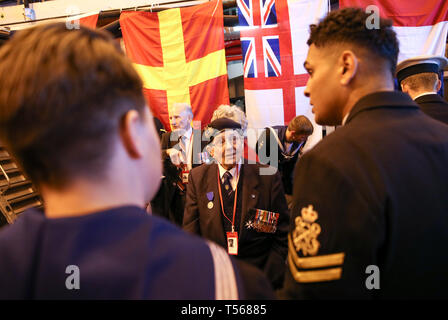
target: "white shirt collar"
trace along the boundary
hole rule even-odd
[[[427,95],[437,94],[437,92],[425,92],[420,94],[416,96],[415,96],[413,100],[415,101],[416,99],[422,96]]]
[[[231,173],[232,177],[230,181],[233,191],[235,191],[238,183],[240,174],[241,166],[241,161],[239,161],[237,165],[230,170],[227,170],[222,167],[221,164],[218,163],[219,172],[221,181],[223,181],[223,176],[226,171],[228,171]],[[238,167],[238,172],[237,170]]]
[[[222,179],[225,172],[228,171],[231,173],[233,179],[234,176],[235,178],[237,168],[238,166],[238,172],[240,171],[241,163],[239,162],[236,166],[229,170],[227,170],[221,166],[222,165],[218,162],[219,173],[220,175],[220,179]]]

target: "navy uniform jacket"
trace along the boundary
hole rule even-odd
[[[232,298],[236,293],[239,298],[272,298],[269,284],[258,270],[250,266],[236,267],[235,261],[229,260],[226,252],[219,247],[187,234],[178,228],[162,219],[147,214],[140,208],[130,206],[117,208],[78,217],[47,219],[41,212],[32,210],[23,213],[13,225],[5,227],[0,231],[0,299],[203,299]],[[79,267],[79,289],[67,290],[66,281],[71,289],[76,283],[73,277],[76,272],[70,266]]]
[[[448,258],[446,247],[448,243],[448,126],[425,115],[407,95],[399,92],[378,92],[364,97],[357,102],[348,117],[345,125],[326,137],[302,158],[296,169],[291,228],[289,235],[288,265],[282,297],[298,299],[330,298],[406,298],[448,297]],[[366,281],[370,286],[377,284],[380,289],[367,290]],[[370,265],[379,267],[379,283],[374,279],[378,273]]]
[[[293,176],[295,165],[306,142],[306,141],[300,144],[294,141],[291,146],[291,152],[296,151],[294,155],[290,157],[286,157],[282,152],[278,142],[272,134],[270,128],[265,128],[265,131],[261,135],[257,143],[256,148],[257,155],[260,157],[260,155],[264,155],[269,158],[271,154],[270,145],[270,139],[273,139],[274,143],[277,147],[278,157],[278,163],[266,163],[260,160],[260,162],[271,165],[272,166],[277,167],[281,175],[285,194],[291,195],[293,188]],[[287,126],[273,126],[272,128],[279,131],[277,132],[280,142],[284,144],[286,140],[285,133],[286,135]]]
[[[425,95],[417,98],[415,101],[420,107],[422,111],[431,117],[435,119],[443,122],[448,125],[448,103],[441,97],[437,94],[428,94],[430,95]]]
[[[255,266],[264,271],[274,288],[281,287],[284,273],[287,253],[287,234],[289,227],[289,214],[283,190],[278,172],[273,175],[259,175],[261,167],[268,167],[258,164],[242,164],[239,182],[244,181],[241,188],[239,183],[239,194],[242,201],[241,208],[239,223],[236,227],[239,238],[238,258]],[[209,165],[205,164],[193,169],[190,173],[183,225],[183,229],[213,241],[227,249],[226,234],[224,229],[218,187],[218,165],[214,163]],[[258,232],[248,226],[249,221],[253,220],[254,214],[250,209],[261,209],[280,214],[276,225],[278,229],[273,233]],[[213,208],[208,207],[209,200],[207,195],[213,194]]]
[[[157,194],[151,202],[152,213],[165,218],[178,225],[182,225],[186,194],[177,187],[177,183],[181,169],[172,164],[170,157],[167,155],[166,150],[172,148],[178,144],[177,138],[172,140],[171,139],[172,132],[167,132],[162,135],[161,142],[163,169],[164,178],[161,183],[160,187]],[[192,164],[193,169],[201,163],[200,155],[203,151],[208,141],[202,141],[202,134],[200,130],[193,130],[192,135]]]

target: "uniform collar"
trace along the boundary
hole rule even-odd
[[[425,92],[420,94],[416,96],[415,96],[413,100],[415,101],[420,97],[428,95],[437,95],[437,92]]]
[[[346,124],[348,123],[355,117],[360,113],[367,110],[379,108],[410,108],[419,109],[418,105],[411,99],[409,95],[402,92],[396,91],[381,91],[379,92],[371,93],[361,98],[354,106],[350,112],[346,120]]]

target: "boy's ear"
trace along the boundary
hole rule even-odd
[[[441,89],[442,83],[443,82],[439,79],[438,78],[436,86],[436,90],[437,92]]]
[[[141,133],[142,127],[141,117],[139,113],[135,110],[129,110],[122,119],[120,129],[120,134],[121,140],[125,149],[131,158],[141,158],[143,155],[143,138]]]

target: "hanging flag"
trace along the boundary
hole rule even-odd
[[[307,73],[303,66],[308,50],[309,25],[317,22],[327,14],[329,9],[329,0],[237,0],[243,60],[246,111],[250,128],[262,128],[274,125],[286,125],[297,115],[305,115],[315,124],[309,101],[303,94],[308,78]],[[319,126],[315,125],[314,134],[308,139],[307,150],[322,138],[322,130],[317,130]],[[250,141],[256,141],[253,136]]]
[[[379,8],[379,12],[381,16],[391,19],[399,41],[400,50],[398,62],[420,55],[434,55],[445,56],[445,52],[448,29],[448,1],[444,0],[344,0],[340,0],[340,8],[347,7],[360,7],[364,9],[370,5],[374,5]]]
[[[80,21],[81,25],[89,27],[93,29],[95,29],[97,24],[98,18],[99,15],[97,14],[92,14],[94,15],[90,15],[80,18]]]
[[[166,128],[170,128],[169,121],[168,107],[176,102],[185,102],[191,104],[194,115],[194,120],[201,121],[202,128],[209,123],[214,110],[221,104],[229,104],[226,60],[224,42],[222,2],[218,0],[191,7],[170,9],[158,12],[123,12],[120,17],[120,23],[127,54],[133,62],[144,83],[144,93],[153,114],[161,120]]]
[[[80,25],[94,29],[95,29],[98,21],[99,13],[97,12],[89,12],[91,13],[82,14],[75,16],[74,16],[67,18],[66,23],[68,28],[70,29],[74,29],[78,27]]]

